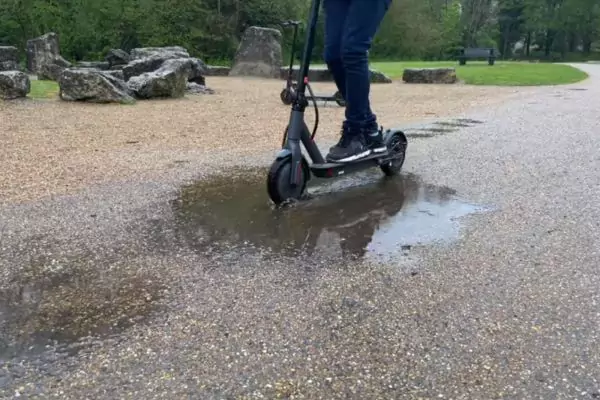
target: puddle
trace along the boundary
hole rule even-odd
[[[412,138],[431,138],[445,134],[459,131],[459,128],[466,127],[470,127],[474,125],[483,123],[483,121],[464,118],[466,119],[459,119],[448,121],[442,121],[434,122],[430,125],[427,125],[420,128],[410,128],[405,131],[406,136]]]
[[[307,255],[340,258],[364,258],[379,259],[406,255],[412,246],[453,239],[457,236],[459,227],[457,218],[484,210],[484,208],[457,200],[454,189],[426,184],[415,175],[405,175],[390,179],[383,178],[380,172],[374,170],[333,181],[317,180],[309,188],[309,199],[283,209],[276,209],[269,203],[265,186],[266,171],[258,170],[250,173],[241,173],[226,177],[219,177],[183,188],[180,197],[173,203],[178,227],[192,248],[202,251],[212,251],[217,246],[230,249],[236,247],[253,248],[267,253],[291,256]]]
[[[454,121],[456,121],[460,123],[470,124],[471,125],[477,124],[481,124],[484,122],[482,121],[473,119],[465,118],[459,118]]]
[[[79,339],[91,335],[103,336],[113,334],[142,319],[155,309],[156,301],[163,296],[164,285],[162,277],[134,268],[130,265],[111,264],[110,266],[98,265],[98,260],[86,259],[55,260],[48,257],[43,257],[23,269],[16,279],[4,286],[0,286],[0,360],[27,354],[37,354],[43,352],[47,345],[67,347]]]
[[[433,123],[436,125],[452,127],[469,127],[473,124],[463,122],[455,121],[457,122],[451,121],[440,121]]]

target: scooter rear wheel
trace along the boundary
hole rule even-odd
[[[302,169],[299,177],[300,181],[298,185],[292,186],[290,182],[290,175],[292,167],[291,157],[285,157],[287,158],[275,160],[270,168],[267,179],[267,188],[269,196],[273,202],[277,205],[291,199],[300,199],[304,193],[307,185],[308,179],[305,168]]]
[[[393,176],[398,174],[404,164],[407,146],[406,136],[400,132],[389,133],[390,137],[384,137],[390,157],[389,161],[379,167],[386,176]]]

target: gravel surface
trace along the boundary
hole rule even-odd
[[[289,117],[289,108],[281,103],[278,95],[285,83],[275,80],[210,77],[209,84],[218,94],[190,96],[180,100],[156,100],[138,103],[134,106],[77,104],[57,101],[0,102],[2,120],[0,158],[0,202],[28,201],[59,194],[72,193],[92,183],[100,183],[133,177],[146,178],[179,170],[182,164],[188,164],[190,170],[236,162],[241,158],[276,150]],[[479,105],[500,103],[505,97],[528,91],[524,89],[474,87],[461,85],[445,86],[409,86],[397,82],[392,84],[373,85],[373,102],[384,126],[420,120],[426,117],[450,116]],[[338,133],[344,110],[331,102],[329,106],[320,108],[320,137],[325,140],[334,138]],[[318,83],[313,90],[320,92],[333,92],[334,86],[328,83]],[[308,115],[311,125],[315,114],[311,111]]]
[[[456,117],[482,121],[450,132],[428,129],[431,135],[412,136],[404,172],[417,175],[426,185],[452,188],[465,201],[489,206],[491,211],[460,219],[460,235],[455,241],[411,246],[410,255],[382,264],[317,253],[312,257],[289,257],[231,239],[225,246],[207,243],[202,226],[190,230],[177,193],[181,177],[217,173],[220,153],[195,153],[194,162],[178,164],[176,176],[143,174],[132,167],[126,180],[110,182],[115,177],[102,177],[103,185],[85,186],[76,194],[5,206],[1,208],[0,355],[0,395],[6,398],[117,399],[121,398],[165,399],[184,398],[211,399],[386,399],[600,399],[599,277],[600,251],[599,115],[596,106],[600,88],[600,66],[583,65],[592,78],[577,85],[523,90],[517,97],[469,111],[461,106],[450,112]],[[178,154],[165,134],[124,164],[146,163],[139,169],[151,171],[163,169],[167,154]],[[268,165],[276,142],[243,164]],[[414,88],[425,97],[436,91],[464,90],[464,96],[481,88]],[[228,172],[256,186],[254,175],[228,168]],[[125,152],[121,144],[103,152],[105,161]],[[222,188],[253,194],[225,181]],[[43,333],[51,333],[56,342],[48,346]],[[150,154],[164,147],[152,166]],[[53,103],[34,106],[59,109]],[[184,101],[208,102],[209,97]],[[203,129],[215,121],[201,121]]]

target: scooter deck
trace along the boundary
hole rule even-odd
[[[313,164],[309,166],[314,175],[320,178],[331,178],[364,169],[382,165],[389,161],[394,159],[394,156],[388,153],[383,155],[379,154],[373,154],[364,158],[352,162],[336,163],[332,163],[328,162],[319,164]]]

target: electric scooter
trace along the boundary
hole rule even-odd
[[[398,175],[404,163],[407,146],[407,137],[402,131],[389,129],[381,133],[388,150],[385,154],[374,154],[352,162],[344,163],[334,163],[326,162],[314,140],[318,126],[319,117],[317,104],[308,80],[308,73],[318,17],[322,0],[312,0],[304,49],[298,79],[296,92],[291,105],[291,115],[283,137],[282,148],[277,155],[270,168],[267,179],[267,189],[270,199],[277,205],[293,200],[300,200],[303,196],[312,173],[318,178],[333,178],[373,167],[379,167],[386,176]],[[312,97],[315,111],[315,123],[312,133],[307,126],[304,118],[306,109],[309,103],[305,94],[307,89]],[[313,162],[310,166],[302,152],[301,142]]]
[[[292,104],[295,95],[297,91],[297,83],[293,81],[293,70],[294,58],[297,40],[299,26],[302,22],[298,21],[289,20],[281,23],[280,25],[285,28],[291,26],[294,28],[289,68],[286,80],[286,85],[280,94],[280,98],[284,105],[288,105]],[[345,107],[345,101],[340,92],[336,91],[335,95],[318,95],[314,96],[314,100],[325,101],[335,101],[340,107]]]

